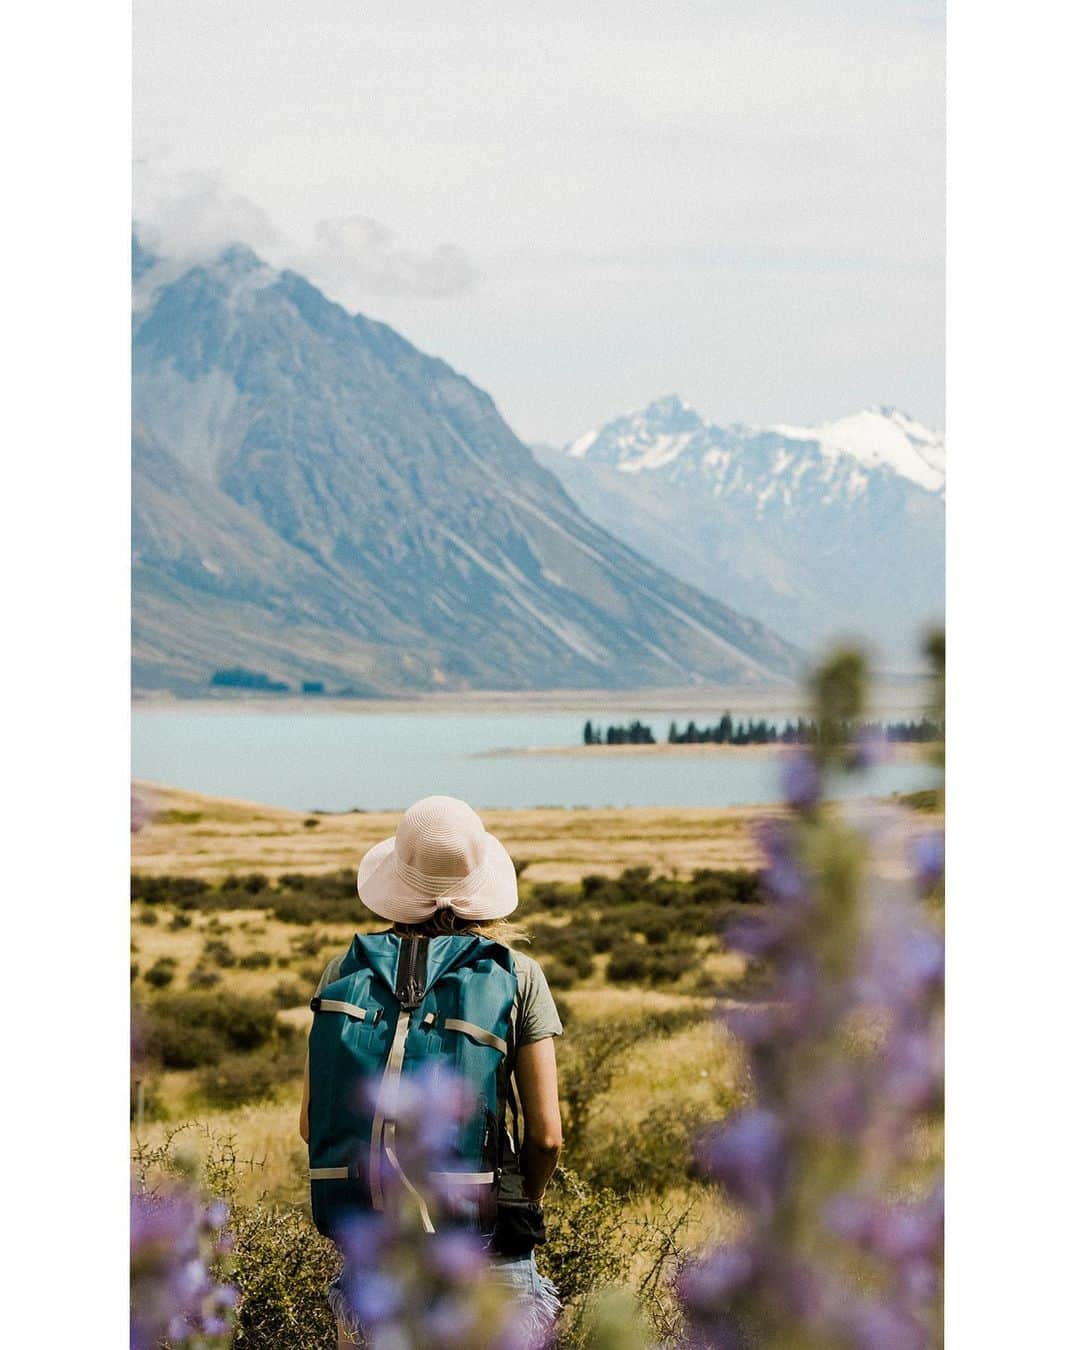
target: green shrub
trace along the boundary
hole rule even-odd
[[[171,984],[175,976],[177,964],[173,958],[161,957],[146,972],[144,978],[147,984],[154,988],[164,988]]]
[[[148,926],[155,926],[158,922],[158,916],[155,910],[151,909],[144,909],[139,912],[138,917],[138,923]]]
[[[210,891],[210,885],[202,878],[165,876],[161,877],[147,876],[135,873],[131,879],[131,899],[149,904],[170,903],[180,908],[187,909],[198,907],[199,901],[206,897]]]
[[[372,916],[361,903],[356,893],[355,873],[347,868],[333,873],[317,875],[286,873],[278,877],[277,890],[270,899],[274,914],[280,921],[301,924],[310,924],[318,922],[351,922],[363,925],[369,930],[372,925]]]
[[[209,1152],[201,1172],[206,1193],[224,1198],[230,1206],[229,1230],[235,1243],[234,1251],[226,1260],[226,1278],[239,1287],[240,1301],[237,1324],[231,1344],[234,1350],[336,1350],[336,1327],[326,1299],[326,1288],[340,1265],[334,1246],[317,1232],[301,1207],[236,1203],[241,1164],[231,1137],[216,1136],[204,1126],[201,1131],[209,1140]],[[190,1124],[171,1131],[162,1145],[153,1149],[137,1147],[133,1161],[137,1183],[149,1188],[161,1175],[191,1177],[191,1148],[185,1146],[185,1132],[199,1127]]]
[[[234,1274],[241,1296],[237,1327],[232,1345],[239,1350],[337,1350],[336,1325],[326,1299],[326,1289],[340,1263],[333,1245],[319,1234],[302,1210],[260,1204],[234,1208],[231,1228],[236,1242]]]
[[[204,944],[203,953],[203,959],[223,968],[229,968],[236,965],[237,958],[229,943],[223,939],[211,939]]]
[[[691,1160],[693,1140],[708,1123],[717,1117],[717,1110],[688,1112],[685,1104],[665,1099],[657,1103],[640,1122],[628,1123],[616,1139],[602,1149],[591,1148],[583,1152],[579,1163],[584,1179],[592,1185],[603,1185],[621,1195],[637,1192],[659,1193],[691,1180],[695,1175]]]
[[[150,1052],[167,1068],[195,1068],[219,1063],[227,1052],[252,1050],[268,1042],[278,1030],[275,1005],[269,1000],[223,992],[193,992],[160,995],[150,1002],[147,1009],[150,1029],[148,1039]]]
[[[214,937],[202,946],[202,960],[209,961],[214,965],[220,965],[221,969],[228,969],[236,965],[236,954],[224,939],[220,937]]]
[[[133,983],[138,977],[140,969],[138,962],[131,962],[130,967],[130,982]]]
[[[929,812],[934,813],[944,811],[944,790],[940,788],[931,788],[903,794],[897,794],[896,799],[900,804],[919,812]]]
[[[614,944],[615,934],[611,923],[600,920],[587,925],[580,925],[577,930],[582,939],[591,949],[595,954],[609,952]]]
[[[135,1126],[139,1124],[140,1086],[141,1090],[142,1123],[168,1119],[168,1113],[161,1095],[159,1080],[154,1076],[140,1079],[132,1078],[130,1082],[130,1123]]]
[[[219,973],[197,965],[190,973],[188,979],[188,986],[194,989],[206,989],[214,987],[221,983],[222,977]]]
[[[607,978],[614,982],[639,982],[644,979],[648,963],[645,951],[642,945],[632,941],[628,942],[623,941],[613,947],[606,972]]]
[[[566,1302],[584,1297],[603,1287],[620,1283],[626,1278],[632,1253],[626,1242],[622,1199],[609,1189],[594,1187],[568,1168],[558,1167],[545,1200],[546,1242],[535,1250],[540,1271],[554,1282]]]
[[[543,969],[549,986],[556,989],[569,989],[579,982],[578,972],[571,966],[566,964],[556,956],[544,961]]]
[[[185,929],[191,926],[192,921],[189,915],[181,911],[176,911],[173,916],[169,925],[170,930],[175,931]]]
[[[270,996],[278,1008],[283,1009],[298,1006],[309,1003],[310,995],[297,981],[280,981],[273,989]]]
[[[563,908],[571,898],[576,888],[566,887],[559,883],[537,883],[531,888],[530,897],[531,901],[541,908],[550,909],[556,909]]]
[[[674,944],[651,952],[647,964],[647,978],[651,984],[676,982],[685,974],[696,967],[696,953],[691,946],[683,944]]]
[[[226,1056],[219,1063],[205,1067],[199,1077],[199,1088],[202,1098],[211,1106],[226,1109],[269,1098],[279,1083],[300,1081],[303,1071],[305,1043],[302,1037],[294,1035],[265,1049],[251,1053]]]
[[[205,1025],[166,1025],[153,1027],[151,1046],[153,1053],[165,1068],[191,1069],[218,1062],[225,1052],[226,1039],[216,1028]]]
[[[247,969],[261,969],[269,967],[272,961],[271,955],[263,951],[252,951],[240,957],[238,963],[240,967]]]
[[[708,1019],[711,1014],[707,1009],[689,1008],[635,1015],[585,1020],[568,1024],[565,1042],[560,1051],[560,1095],[563,1101],[566,1136],[565,1160],[568,1167],[581,1171],[588,1168],[586,1159],[589,1142],[588,1121],[594,1102],[611,1087],[621,1054],[652,1039],[669,1036]]]
[[[294,954],[299,957],[317,957],[325,947],[329,945],[330,939],[324,934],[313,931],[298,936],[291,939],[290,946]]]

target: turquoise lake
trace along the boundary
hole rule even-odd
[[[756,755],[683,755],[668,757],[647,754],[496,756],[487,752],[508,748],[579,745],[585,713],[355,713],[160,709],[135,709],[132,718],[132,770],[135,777],[170,786],[302,810],[400,810],[424,795],[440,793],[461,797],[477,807],[734,806],[777,801],[778,759]],[[926,763],[907,760],[884,764],[844,786],[836,795],[884,795],[934,786],[939,774]],[[651,712],[640,716],[662,740],[673,715]],[[607,720],[625,724],[634,714],[621,712]],[[683,727],[688,716],[679,713],[673,717]]]

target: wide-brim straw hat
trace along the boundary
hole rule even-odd
[[[427,796],[406,810],[393,836],[377,843],[365,853],[358,868],[357,891],[363,903],[374,913],[395,923],[420,924],[442,909],[451,909],[460,919],[478,921],[501,918],[511,913],[518,904],[517,874],[512,859],[498,839],[486,831],[477,813],[463,801],[447,796]]]

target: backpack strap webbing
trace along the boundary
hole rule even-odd
[[[398,1095],[404,1056],[405,1043],[411,1020],[411,1012],[403,1009],[399,1013],[392,1043],[384,1073],[378,1089],[376,1107],[372,1125],[369,1158],[369,1183],[373,1209],[381,1212],[384,1208],[381,1178],[381,1154],[386,1123],[386,1111],[396,1116]]]
[[[504,1039],[470,1022],[454,1018],[446,1018],[443,1023],[444,1028],[451,1031],[457,1031],[468,1035],[473,1039],[494,1048],[505,1056],[507,1052],[507,1044]]]

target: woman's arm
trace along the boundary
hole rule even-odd
[[[522,1150],[522,1162],[525,1192],[529,1199],[540,1202],[547,1184],[555,1169],[563,1141],[554,1042],[552,1036],[520,1047],[517,1053],[514,1073],[524,1118],[524,1140]]]
[[[299,1118],[299,1132],[304,1142],[308,1142],[309,1136],[309,1111],[310,1091],[309,1056],[305,1056],[305,1060],[302,1099]]]

